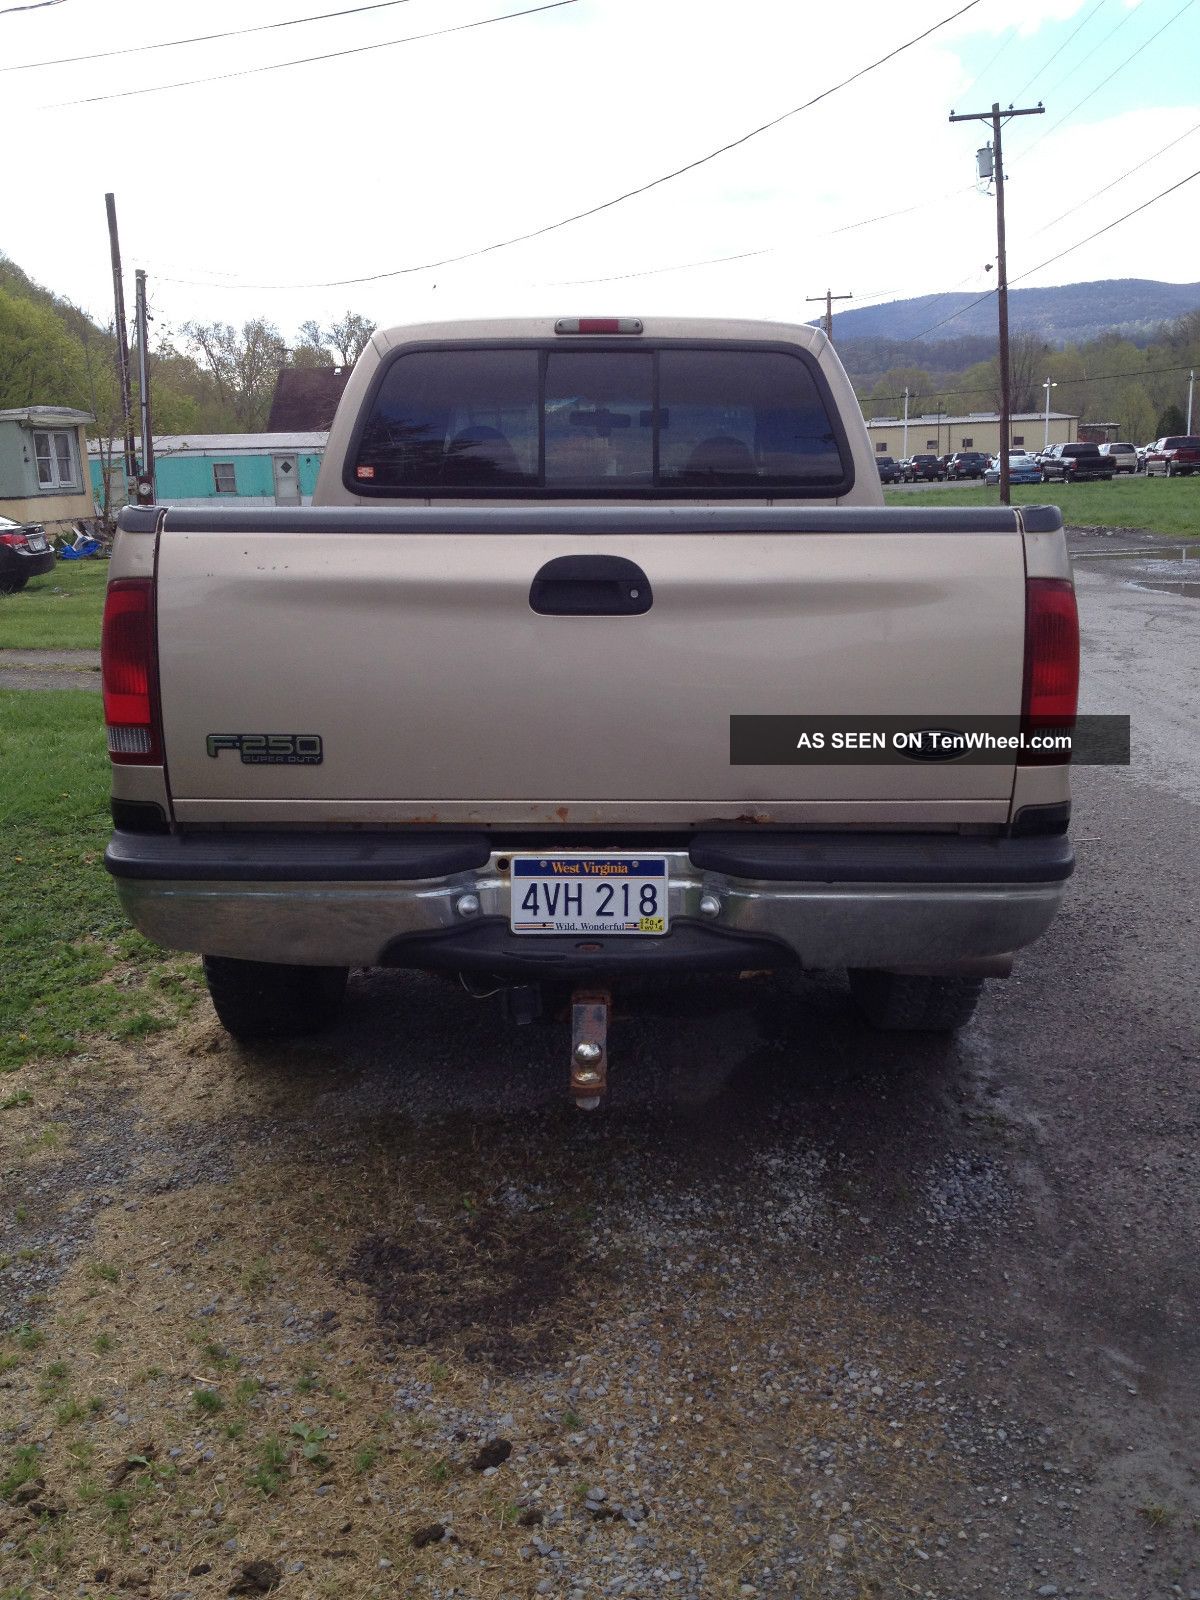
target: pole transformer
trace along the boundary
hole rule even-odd
[[[807,303],[824,300],[825,304],[824,330],[831,345],[833,341],[832,313],[832,301],[837,300],[848,300],[853,298],[852,294],[835,295],[828,288],[823,295],[805,297]]]
[[[997,277],[999,356],[1001,395],[999,478],[1001,503],[1011,504],[1009,462],[1011,443],[1011,401],[1009,343],[1007,262],[1006,255],[1002,123],[1013,117],[1043,114],[1045,109],[1041,102],[1031,108],[1008,107],[1004,112],[996,101],[988,112],[958,114],[952,111],[949,118],[950,123],[973,121],[989,122],[992,127],[997,226]]]

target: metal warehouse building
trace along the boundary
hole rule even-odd
[[[941,413],[910,415],[907,419],[892,417],[875,417],[867,420],[867,429],[876,455],[898,458],[921,453],[948,454],[961,450],[973,450],[995,455],[1000,449],[1000,420],[997,412],[956,415]],[[1039,451],[1047,441],[1047,416],[1043,412],[1014,414],[1011,418],[1011,449]],[[1076,442],[1078,419],[1076,415],[1051,411],[1049,415],[1048,444]]]

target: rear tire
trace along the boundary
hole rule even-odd
[[[212,1004],[223,1027],[233,1036],[244,1041],[279,1039],[314,1032],[332,1023],[342,1008],[349,969],[341,967],[313,967],[248,961],[204,955],[203,966]]]
[[[953,1032],[971,1020],[983,987],[983,979],[952,976],[943,977],[912,975],[869,969],[851,969],[849,973],[851,995],[857,1007],[872,1026],[883,1031]]]
[[[8,577],[0,577],[0,594],[14,594],[24,589],[29,580],[27,574]]]

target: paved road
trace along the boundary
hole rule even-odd
[[[750,980],[627,999],[615,1028],[612,1103],[589,1119],[566,1104],[562,1028],[509,1029],[493,1000],[471,1000],[448,983],[386,972],[356,977],[346,1021],[325,1039],[254,1059],[200,1014],[181,1036],[131,1051],[110,1094],[79,1107],[67,1155],[40,1155],[10,1197],[64,1268],[14,1261],[8,1282],[49,1296],[28,1312],[74,1369],[100,1334],[106,1281],[79,1265],[85,1253],[123,1264],[103,1413],[89,1425],[101,1461],[147,1439],[182,1450],[192,1473],[182,1502],[165,1480],[132,1516],[132,1555],[72,1509],[79,1573],[103,1563],[148,1574],[146,1593],[224,1594],[243,1556],[277,1560],[289,1593],[629,1597],[1087,1596],[1147,1600],[1199,1593],[1200,1117],[1197,1112],[1200,609],[1189,595],[1132,587],[1164,569],[1085,558],[1078,571],[1085,646],[1084,709],[1132,713],[1133,766],[1079,772],[1075,829],[1080,864],[1063,917],[954,1044],[884,1039],[853,1021],[840,977],[820,975],[789,990]],[[325,1474],[302,1466],[265,1490],[258,1440],[296,1424],[331,1427]],[[66,1449],[49,1437],[50,1489],[75,1504]],[[201,1417],[187,1397],[200,1379],[225,1393],[224,1414]],[[486,1471],[478,1449],[497,1435],[512,1452]],[[410,1535],[436,1522],[446,1535],[414,1550]],[[242,1403],[232,1387],[249,1373],[263,1388]]]

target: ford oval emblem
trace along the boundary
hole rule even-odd
[[[966,738],[962,730],[947,728],[928,728],[915,730],[907,730],[894,736],[896,746],[906,758],[918,761],[950,761],[959,759],[966,754],[966,747],[960,743]]]

